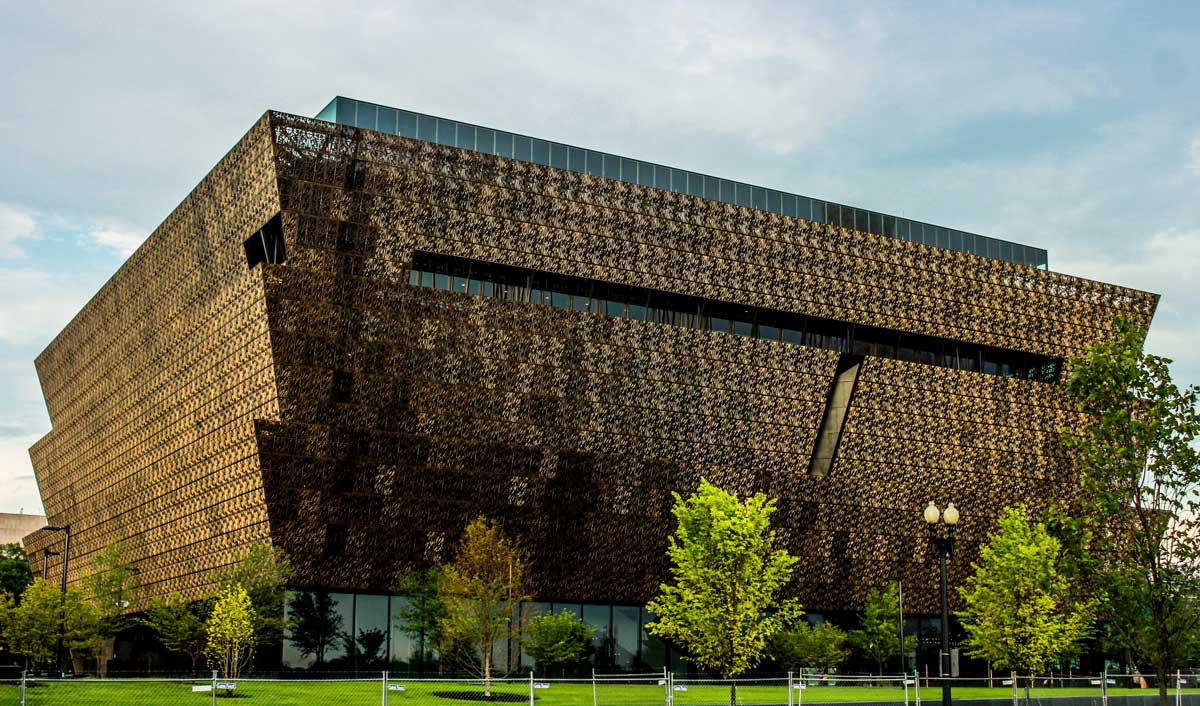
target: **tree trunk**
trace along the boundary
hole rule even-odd
[[[731,680],[730,687],[730,700],[729,702],[730,706],[736,706],[736,682]]]
[[[1026,706],[1031,706],[1031,698],[1030,693],[1032,684],[1035,676],[1031,673],[1028,677],[1025,687],[1025,700]]]
[[[1158,683],[1159,701],[1161,706],[1169,706],[1169,699],[1167,687],[1168,674],[1165,665],[1156,665],[1156,674]]]
[[[491,677],[490,673],[491,669],[491,657],[490,644],[488,649],[483,650],[484,692],[484,697],[491,697]]]

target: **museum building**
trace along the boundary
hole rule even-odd
[[[644,633],[645,603],[663,580],[673,492],[688,493],[703,477],[729,490],[779,498],[773,522],[782,545],[801,558],[789,589],[813,614],[860,611],[868,591],[900,578],[909,614],[934,615],[939,601],[920,510],[931,500],[953,500],[964,513],[950,583],[961,583],[1001,508],[1018,502],[1037,508],[1072,489],[1059,430],[1080,420],[1062,385],[1072,357],[1111,333],[1118,315],[1149,325],[1158,296],[1050,271],[1044,249],[527,136],[339,97],[314,118],[265,113],[48,346],[36,362],[53,429],[30,449],[49,523],[72,526],[70,581],[86,575],[93,554],[117,538],[127,542],[147,596],[207,593],[217,570],[263,539],[285,550],[295,569],[293,598],[326,591],[350,639],[324,657],[328,664],[420,669],[418,643],[393,624],[404,599],[391,593],[398,571],[448,559],[466,523],[480,514],[496,519],[528,549],[540,609],[570,609],[598,628],[594,663],[616,672],[676,665],[671,650]],[[31,555],[59,545],[62,533],[40,530],[25,538]],[[306,667],[314,661],[284,640],[283,666]],[[365,647],[354,636],[383,634]]]

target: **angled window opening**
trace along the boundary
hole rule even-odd
[[[283,264],[286,260],[282,228],[281,215],[276,213],[265,225],[244,241],[244,247],[249,269],[253,269],[258,263]]]
[[[826,404],[809,468],[809,474],[820,478],[826,476],[831,472],[836,459],[837,450],[849,413],[860,370],[864,357],[860,355],[843,353],[839,358],[835,373],[828,392]]]

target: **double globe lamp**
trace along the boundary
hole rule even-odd
[[[931,500],[922,513],[929,532],[931,550],[940,560],[941,616],[942,642],[940,656],[943,706],[952,706],[951,685],[951,665],[949,643],[949,616],[947,586],[947,559],[952,557],[955,529],[960,519],[959,511],[951,501],[943,511]]]

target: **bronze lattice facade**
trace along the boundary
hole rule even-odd
[[[500,519],[531,550],[539,597],[643,603],[662,579],[672,491],[687,492],[703,477],[741,494],[759,490],[780,498],[775,523],[786,546],[802,557],[793,589],[810,609],[857,610],[867,591],[895,575],[905,579],[907,609],[932,614],[937,605],[920,512],[930,499],[953,499],[965,517],[951,579],[958,582],[1000,508],[1018,501],[1037,506],[1071,487],[1056,430],[1076,421],[1056,365],[1109,333],[1118,314],[1149,324],[1157,296],[1031,267],[626,182],[273,111],[263,116],[36,360],[54,429],[30,450],[50,523],[73,525],[72,581],[88,570],[90,555],[117,537],[127,541],[149,595],[208,590],[211,569],[229,563],[254,540],[268,539],[292,556],[298,586],[385,591],[398,568],[444,558],[467,520],[481,513]],[[847,339],[785,339],[792,321],[927,342],[949,360],[885,347],[850,350]],[[989,350],[1028,361],[1009,375],[988,362]],[[546,285],[594,288],[559,303]],[[40,531],[26,540],[32,555],[58,538]],[[738,329],[738,312],[753,312],[749,330]],[[646,295],[657,314],[628,303]],[[531,292],[505,282],[524,276]]]

